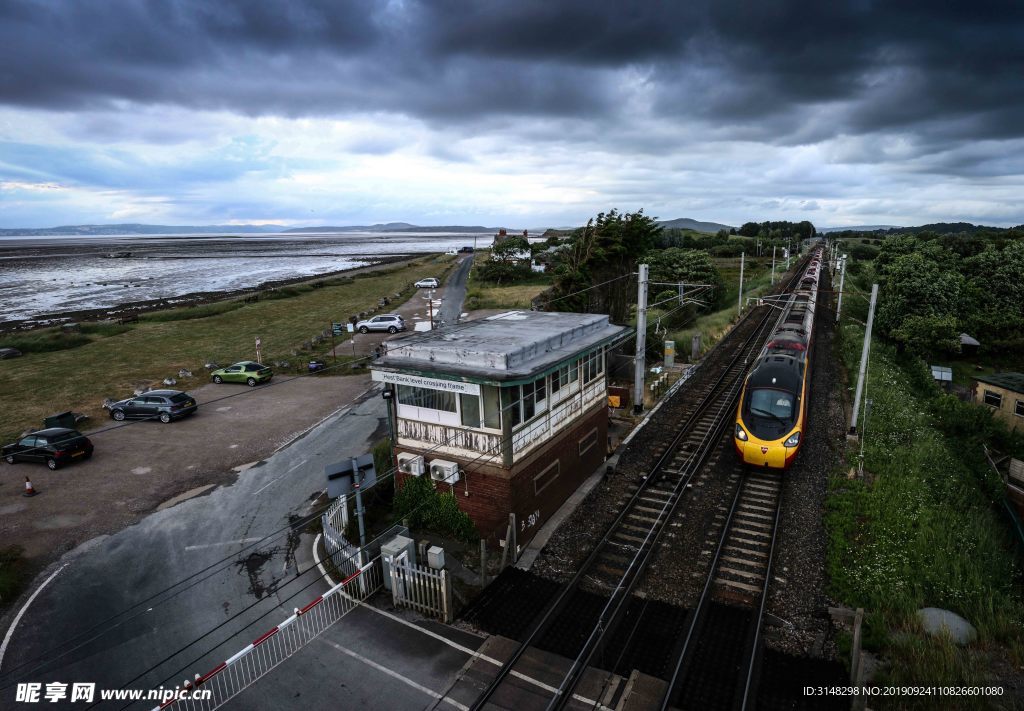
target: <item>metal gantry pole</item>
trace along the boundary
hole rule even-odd
[[[745,253],[741,252],[741,259],[739,281],[738,313],[738,314],[742,314],[743,294],[743,285],[744,263],[744,254]]]
[[[857,423],[868,358],[872,328],[879,284],[875,283],[872,287],[868,317],[863,345],[855,394],[855,398],[851,417],[849,434],[857,435]]]
[[[845,255],[839,259],[840,278],[838,298],[835,322],[838,323],[840,319],[845,273]]]
[[[352,458],[351,462],[353,471],[353,487],[355,491],[356,511],[358,522],[360,541],[360,557],[362,556],[362,552],[366,545],[364,521],[364,512],[361,495],[361,485],[363,477],[356,459]],[[360,558],[360,565],[363,564],[362,558]]]
[[[773,245],[772,267],[771,274],[771,284],[774,285],[775,277],[776,252],[776,247]]]
[[[649,266],[642,263],[639,267],[637,308],[637,329],[634,382],[634,413],[643,412],[644,392],[645,358],[647,315],[648,281]]]

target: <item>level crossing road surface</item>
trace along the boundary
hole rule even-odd
[[[228,709],[357,709],[364,711],[421,711],[428,708],[461,709],[466,705],[445,697],[485,639],[457,629],[406,615],[401,612],[363,605],[356,608],[255,684],[237,696],[224,707]]]

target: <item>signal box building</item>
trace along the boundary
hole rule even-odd
[[[398,485],[414,475],[431,477],[436,485],[454,493],[461,509],[470,515],[483,537],[504,537],[510,514],[515,514],[517,544],[523,545],[605,458],[607,437],[606,358],[608,348],[630,330],[610,323],[606,315],[514,311],[427,333],[417,333],[388,341],[386,354],[372,364],[372,378],[385,384],[397,453]]]

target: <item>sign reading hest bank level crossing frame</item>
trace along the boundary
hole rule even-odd
[[[372,375],[372,380],[387,383],[425,388],[467,394],[480,394],[479,384],[465,382],[430,378],[407,374],[373,370]]]

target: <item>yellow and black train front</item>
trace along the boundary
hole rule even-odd
[[[738,454],[744,463],[756,466],[780,469],[788,468],[797,454],[802,441],[805,417],[804,366],[802,359],[788,355],[770,353],[761,356],[746,381],[738,407],[734,436],[734,441]]]
[[[819,246],[813,249],[796,288],[781,305],[782,312],[767,342],[757,358],[744,384],[737,410],[733,444],[744,464],[785,470],[792,464],[804,439],[810,383],[810,369],[816,299],[823,249]]]

